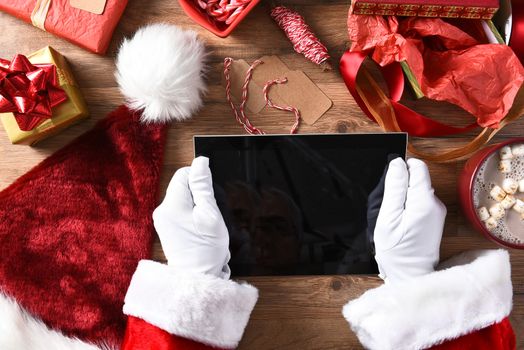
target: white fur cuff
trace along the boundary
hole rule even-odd
[[[242,284],[205,274],[185,273],[175,271],[172,267],[148,260],[141,260],[133,277],[125,299],[124,313],[141,319],[170,333],[216,347],[229,348],[237,347],[258,298],[258,289],[248,284]]]
[[[465,253],[447,262],[445,266],[458,265],[398,284],[388,284],[366,292],[361,297],[346,304],[343,310],[343,314],[364,346],[371,349],[424,349],[486,327],[500,321],[509,315],[512,305],[512,287],[510,273],[509,254],[504,250],[490,250]]]

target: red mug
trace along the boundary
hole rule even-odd
[[[231,24],[226,24],[221,22],[217,22],[211,19],[206,13],[206,12],[199,7],[195,0],[179,0],[180,5],[187,15],[197,23],[217,36],[224,38],[228,36],[247,15],[261,0],[252,0]]]
[[[504,146],[519,143],[524,143],[524,137],[519,138],[515,138],[483,149],[474,154],[467,162],[459,178],[458,187],[459,198],[463,212],[475,229],[482,233],[491,240],[503,246],[518,249],[524,249],[524,245],[521,245],[508,242],[501,239],[492,234],[484,225],[478,216],[477,211],[473,202],[473,188],[476,177],[480,167],[489,156],[497,152]]]

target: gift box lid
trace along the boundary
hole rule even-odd
[[[446,6],[469,7],[480,7],[499,8],[499,0],[386,0],[388,1],[380,0],[353,0],[354,3],[365,4],[376,4],[387,5],[391,4],[400,5],[416,5],[439,6]]]

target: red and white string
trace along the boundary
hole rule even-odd
[[[219,22],[223,22],[227,24],[231,24],[240,14],[251,1],[252,0],[195,0],[201,9],[205,10],[208,15],[213,19]]]
[[[247,71],[242,89],[242,98],[241,103],[238,109],[237,108],[232,100],[231,93],[231,83],[230,72],[233,59],[229,57],[224,59],[224,75],[226,83],[226,97],[230,105],[233,112],[238,123],[242,125],[246,131],[250,134],[266,134],[263,131],[253,126],[248,118],[245,113],[245,106],[247,102],[248,94],[248,86],[251,79],[253,70],[257,65],[263,62],[259,60],[254,61]]]
[[[232,99],[231,92],[231,81],[230,72],[233,59],[229,57],[224,59],[224,75],[226,83],[226,97],[229,103],[237,121],[249,134],[266,134],[264,131],[254,126],[245,113],[245,109],[248,98],[248,88],[254,70],[258,65],[264,63],[260,60],[254,61],[247,71],[242,89],[242,95],[241,102],[238,108],[235,105]],[[298,109],[291,106],[280,106],[273,103],[268,96],[271,85],[286,83],[288,78],[270,80],[264,85],[263,92],[267,107],[268,106],[279,110],[293,112],[295,115],[295,122],[290,131],[291,135],[297,132],[300,122],[301,117]]]
[[[283,77],[285,78],[272,80],[267,82],[263,88],[263,92],[267,107],[268,106],[280,110],[284,111],[293,112],[295,115],[295,122],[290,130],[290,134],[294,134],[297,132],[300,122],[301,117],[300,112],[296,107],[290,106],[280,106],[275,104],[270,100],[268,95],[270,87],[276,84],[282,84],[287,82],[287,78]]]
[[[277,6],[271,10],[271,16],[285,33],[293,45],[295,51],[302,54],[311,61],[319,65],[327,62],[330,58],[327,49],[314,34],[301,15],[283,6]]]

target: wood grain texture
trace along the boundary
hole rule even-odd
[[[123,102],[114,78],[114,58],[118,45],[124,36],[129,36],[141,25],[161,21],[196,30],[208,46],[210,70],[207,78],[209,86],[204,108],[191,120],[173,125],[170,129],[160,192],[162,196],[173,172],[180,167],[189,164],[193,156],[192,136],[198,134],[241,134],[242,130],[236,123],[226,102],[220,82],[223,57],[245,58],[249,62],[263,55],[277,54],[290,68],[302,70],[315,82],[334,103],[332,109],[313,126],[301,126],[300,133],[334,133],[375,132],[380,130],[365,117],[349,94],[337,70],[337,62],[347,45],[346,22],[348,1],[291,0],[283,2],[301,12],[313,29],[326,45],[333,57],[336,69],[326,73],[293,51],[289,42],[268,15],[269,6],[262,2],[228,39],[220,39],[196,25],[183,13],[176,0],[131,0],[116,31],[108,54],[104,57],[92,54],[5,14],[0,14],[0,57],[10,58],[16,53],[29,53],[47,45],[52,46],[67,57],[89,106],[91,118],[33,147],[11,145],[0,127],[0,189],[4,188],[40,161],[90,128],[110,111]],[[240,349],[360,349],[360,345],[341,316],[341,306],[365,291],[380,284],[378,277],[337,276],[332,277],[249,278],[260,290],[260,300],[255,309]],[[466,249],[498,248],[472,229],[460,213],[456,190],[456,181],[464,163],[429,164],[436,192],[449,209],[441,251],[443,259]],[[511,319],[517,333],[519,349],[524,349],[524,251],[512,250],[511,254],[514,289],[514,308]],[[414,102],[408,95],[404,103],[434,118],[458,125],[468,123],[471,116],[448,104],[424,100]],[[286,133],[292,123],[292,115],[271,110],[252,117],[254,124],[269,132]],[[441,151],[467,141],[468,135],[448,138],[417,140],[416,145],[427,151]],[[495,142],[524,133],[524,118],[497,135]],[[153,257],[158,260],[164,259],[158,240],[153,247]]]

